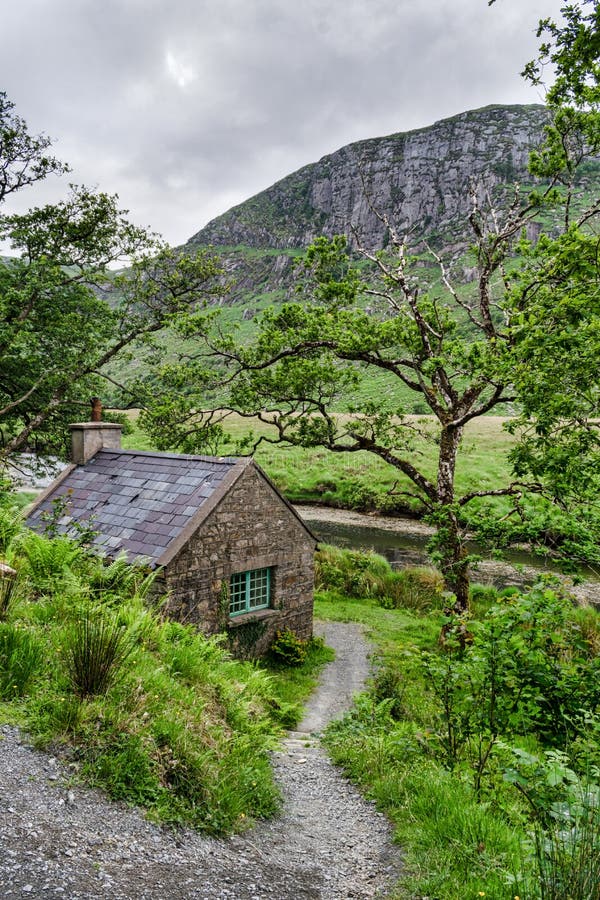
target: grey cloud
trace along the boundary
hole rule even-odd
[[[13,0],[3,14],[4,30],[12,37],[3,48],[0,83],[35,130],[44,130],[59,140],[55,149],[75,166],[74,178],[120,194],[135,220],[162,230],[173,243],[183,241],[214,215],[301,166],[353,140],[427,125],[439,118],[491,102],[535,102],[539,97],[522,83],[517,74],[536,46],[534,31],[538,16],[557,13],[561,0],[503,0],[488,10],[485,0],[439,0],[425,4],[416,0],[305,0],[300,4],[275,0],[85,0]]]

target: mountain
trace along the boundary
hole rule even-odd
[[[466,218],[469,208],[468,182],[476,180],[497,196],[510,184],[532,180],[527,171],[529,151],[539,143],[548,114],[542,105],[515,106],[491,106],[461,114],[422,129],[356,142],[304,167],[210,222],[188,241],[188,248],[211,245],[222,254],[227,270],[239,282],[232,296],[233,301],[279,290],[289,282],[292,260],[317,236],[344,233],[352,240],[353,229],[370,250],[383,247],[386,230],[374,210],[383,210],[400,229],[409,232],[414,247],[425,239],[440,249],[468,243]]]

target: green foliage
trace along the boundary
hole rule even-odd
[[[318,588],[337,591],[345,596],[359,598],[375,597],[385,608],[404,608],[422,612],[441,605],[443,590],[443,579],[439,573],[429,567],[409,567],[397,572],[393,571],[387,560],[377,554],[346,550],[332,546],[321,545],[316,557],[316,584]]]
[[[316,588],[335,589],[350,597],[367,597],[377,595],[380,591],[382,580],[391,574],[391,568],[385,559],[377,554],[346,550],[333,546],[320,546],[316,558]]]
[[[144,805],[157,821],[188,825],[212,833],[237,831],[255,818],[274,814],[280,801],[270,770],[268,752],[283,724],[295,724],[300,714],[299,702],[314,684],[314,674],[323,663],[323,651],[314,650],[305,665],[294,670],[298,682],[289,689],[284,671],[269,671],[232,659],[223,646],[224,637],[207,638],[190,627],[164,620],[145,601],[153,578],[140,567],[127,568],[122,559],[106,565],[83,548],[62,538],[49,539],[27,533],[14,542],[12,564],[22,573],[10,623],[0,623],[0,693],[3,715],[25,727],[39,745],[68,743],[86,781],[107,790],[111,796]]]
[[[386,608],[401,608],[423,613],[432,609],[441,607],[444,595],[444,581],[439,571],[430,567],[409,566],[404,568],[397,573],[393,573],[394,577],[388,585],[386,595],[381,601]]]
[[[3,163],[0,181],[0,203],[9,195],[52,174],[62,174],[68,172],[69,168],[47,152],[52,142],[46,135],[30,135],[24,120],[16,114],[14,105],[3,90],[0,94],[0,129],[2,133],[2,151]]]
[[[273,662],[285,666],[300,666],[306,661],[308,649],[307,642],[297,637],[295,633],[287,629],[276,632],[269,649],[269,655]]]
[[[389,701],[376,702],[368,696],[359,701],[354,712],[327,730],[325,739],[333,761],[341,765],[349,776],[366,790],[368,795],[394,822],[396,838],[403,848],[404,872],[394,896],[409,898],[419,896],[442,897],[446,900],[461,900],[465,897],[489,896],[508,899],[515,895],[507,885],[521,860],[519,836],[509,818],[494,805],[479,803],[469,786],[439,767],[428,757],[427,735],[410,721],[396,721],[391,713],[393,706]]]
[[[0,622],[7,619],[17,591],[18,574],[13,571],[8,571],[5,567],[0,569]]]
[[[577,626],[570,600],[541,583],[527,593],[498,599],[479,621],[462,622],[453,617],[446,625],[444,650],[431,653],[423,657],[428,680],[438,704],[438,723],[431,746],[439,749],[440,757],[450,769],[464,765],[472,774],[475,792],[479,793],[493,764],[498,738],[514,739],[532,735],[544,745],[565,748],[586,729],[587,715],[600,704],[599,670],[600,660]]]
[[[318,676],[322,668],[334,658],[334,651],[325,645],[322,638],[314,637],[305,645],[305,658],[301,664],[290,666],[271,660],[268,656],[259,662],[273,677],[277,697],[273,704],[273,714],[284,728],[293,729],[302,718],[302,704],[317,685]]]
[[[399,233],[386,209],[374,210],[388,227],[382,248],[359,246],[350,252],[345,237],[317,238],[298,267],[299,281],[296,300],[272,307],[255,318],[251,340],[238,339],[217,321],[197,330],[198,345],[192,364],[187,353],[156,376],[167,397],[145,416],[145,425],[155,440],[197,450],[223,434],[219,427],[232,410],[272,426],[269,436],[259,435],[246,451],[269,441],[345,454],[369,454],[386,464],[397,484],[387,499],[373,484],[346,486],[345,497],[352,504],[385,509],[388,502],[425,512],[438,531],[436,549],[448,592],[454,593],[457,610],[467,609],[471,559],[466,536],[476,525],[490,541],[496,536],[502,546],[517,537],[512,522],[522,523],[537,506],[530,499],[542,497],[575,523],[580,512],[587,529],[570,529],[568,544],[582,558],[597,561],[600,514],[598,510],[598,386],[594,374],[598,355],[598,264],[593,224],[600,209],[595,195],[586,206],[577,195],[578,168],[600,148],[600,122],[597,59],[598,6],[594,3],[566,5],[560,25],[544,20],[539,33],[550,37],[540,48],[539,60],[526,68],[526,77],[537,84],[545,62],[556,66],[556,81],[548,93],[550,119],[544,144],[530,156],[535,190],[514,189],[513,199],[495,210],[489,184],[472,185],[468,215],[473,241],[467,261],[475,278],[467,285],[455,283],[455,251],[410,258],[410,235]],[[522,406],[520,441],[512,459],[514,470],[498,487],[483,483],[465,489],[458,479],[465,425],[494,411],[503,413],[509,405]],[[263,213],[272,220],[272,198],[261,197],[250,205],[251,217]],[[436,429],[424,427],[409,414],[426,410],[436,422]],[[322,478],[324,500],[339,492],[337,479]],[[430,445],[429,459],[421,459],[415,450],[422,440]],[[425,261],[436,267],[435,275],[416,266]],[[504,508],[483,502],[504,496]],[[535,243],[521,237],[533,231],[540,238]],[[291,191],[303,195],[305,181]]]
[[[456,900],[466,897],[532,898],[592,897],[598,854],[596,767],[600,764],[600,726],[597,721],[600,614],[594,609],[578,609],[550,583],[541,582],[526,593],[474,588],[472,617],[462,620],[433,612],[419,617],[402,609],[381,609],[375,599],[353,600],[332,592],[317,598],[316,614],[365,623],[375,646],[376,669],[368,692],[359,698],[354,710],[327,730],[325,739],[332,757],[392,819],[405,857],[405,873],[396,892],[398,897],[428,896]],[[440,622],[445,622],[444,643],[439,642]]]
[[[75,576],[75,570],[82,559],[82,549],[70,539],[63,537],[55,537],[50,539],[31,531],[25,531],[18,541],[18,550],[23,558],[22,572],[36,592],[42,592],[60,583],[72,582]]]
[[[404,696],[406,690],[404,673],[394,662],[388,662],[377,668],[372,682],[371,693],[375,702],[378,706],[385,701],[389,701],[385,704],[386,711],[396,722],[404,718],[405,712]]]
[[[0,554],[5,557],[12,541],[21,533],[23,526],[21,517],[15,507],[11,505],[0,504]]]
[[[143,599],[147,598],[155,582],[157,573],[149,571],[147,567],[142,564],[128,562],[126,555],[122,554],[113,559],[106,562],[102,561],[97,565],[90,565],[87,570],[88,574],[87,584],[91,596],[100,596],[105,604],[109,602],[111,597],[120,598],[124,593],[135,595]]]
[[[571,768],[567,754],[554,750],[538,755],[515,748],[512,752],[512,766],[506,768],[504,776],[526,798],[534,818],[533,836],[526,844],[525,872],[531,872],[530,878],[521,872],[519,890],[527,896],[530,892],[540,896],[542,900],[590,900],[599,896],[600,876],[600,788],[597,782],[598,770],[593,771],[594,780],[578,774]]]
[[[142,348],[150,350],[153,336],[167,327],[198,319],[207,297],[224,291],[217,279],[222,270],[204,250],[192,255],[168,249],[155,235],[130,223],[114,196],[72,185],[66,199],[21,214],[0,217],[0,235],[19,256],[0,262],[0,367],[4,373],[0,390],[0,426],[3,436],[0,462],[24,446],[65,456],[66,423],[79,419],[81,397],[103,395],[108,364]],[[24,121],[13,113],[14,107],[3,92],[0,98],[0,205],[6,196],[54,173],[61,174],[68,168],[46,153],[50,142],[45,136],[31,137]],[[109,271],[112,264],[127,260],[130,268],[115,275]],[[127,405],[131,405],[132,393],[127,393]],[[138,400],[146,393],[140,388]]]
[[[41,668],[42,662],[42,648],[35,635],[26,629],[10,623],[0,622],[0,699],[7,700],[23,696],[28,689],[33,678]]]

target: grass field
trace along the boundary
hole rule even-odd
[[[408,480],[390,466],[367,452],[335,453],[319,448],[301,448],[261,443],[255,453],[255,458],[291,502],[319,502],[337,506],[360,509],[376,509],[385,512],[405,512],[406,498],[393,495],[411,488]],[[457,468],[457,492],[497,488],[508,481],[510,470],[508,454],[515,440],[504,428],[505,418],[488,416],[472,422],[466,428]],[[269,435],[268,427],[233,414],[227,421],[227,433],[231,441],[218,449],[222,455],[236,455],[236,446],[251,430],[255,436]],[[431,440],[417,439],[410,460],[423,469],[428,477],[435,478],[437,445]],[[148,438],[135,424],[133,415],[134,431],[124,438],[124,445],[131,449],[153,449]],[[410,424],[420,424],[431,432],[434,424],[430,417],[409,416]]]

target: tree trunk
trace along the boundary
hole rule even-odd
[[[455,595],[454,610],[460,613],[467,610],[469,603],[469,565],[466,546],[454,503],[454,489],[456,460],[463,429],[443,425],[440,437],[440,443],[437,488],[439,505],[438,545],[441,556],[441,569],[447,589]]]

